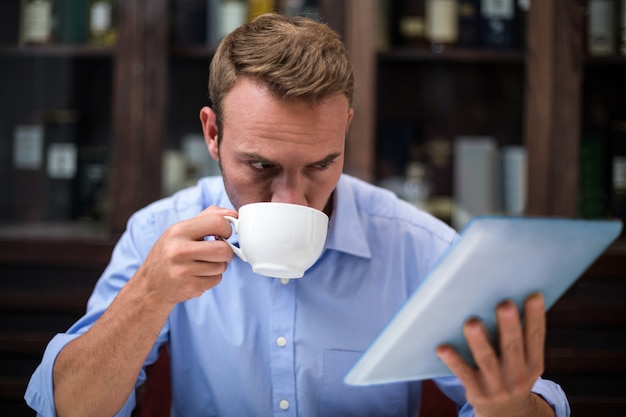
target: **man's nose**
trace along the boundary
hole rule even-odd
[[[285,179],[285,178],[275,182],[272,187],[272,191],[271,202],[287,203],[308,206],[308,202],[305,196],[304,182],[297,178],[291,178]]]

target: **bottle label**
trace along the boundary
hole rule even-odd
[[[500,19],[504,20],[513,19],[514,15],[514,0],[482,0],[481,5],[481,11],[483,16],[488,19]]]
[[[594,55],[609,54],[613,52],[614,46],[614,33],[612,23],[612,2],[605,0],[592,0],[589,4],[589,27],[588,36],[589,52]]]
[[[223,3],[220,9],[220,36],[224,37],[238,27],[245,23],[247,16],[247,5],[245,2],[235,1],[228,1]]]
[[[90,12],[90,28],[92,32],[97,33],[102,33],[106,32],[111,28],[112,16],[111,4],[106,2],[97,2],[92,5]]]
[[[48,1],[36,1],[30,3],[25,7],[23,20],[24,28],[24,41],[34,43],[44,43],[49,39],[51,32],[51,3]]]
[[[612,173],[613,181],[613,190],[619,190],[626,191],[626,156],[614,156],[613,159]]]
[[[77,148],[75,144],[69,143],[54,143],[49,145],[47,156],[47,173],[49,178],[60,179],[73,179],[76,173],[77,161]]]
[[[426,35],[431,42],[436,43],[453,43],[457,41],[458,37],[458,19],[457,2],[453,0],[429,0],[426,6]]]
[[[15,127],[14,135],[13,162],[15,169],[37,170],[42,167],[43,157],[43,139],[44,135],[43,126],[39,125],[19,125]]]

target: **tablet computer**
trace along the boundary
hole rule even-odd
[[[363,385],[434,378],[453,374],[435,353],[440,344],[451,344],[469,363],[474,362],[462,332],[463,323],[471,317],[481,317],[493,341],[496,327],[495,308],[503,300],[511,298],[521,310],[526,297],[538,291],[543,293],[547,310],[565,292],[620,234],[622,223],[618,220],[583,220],[552,218],[480,216],[471,220],[460,233],[458,240],[444,253],[423,282],[402,306],[346,376],[345,383],[353,385]]]

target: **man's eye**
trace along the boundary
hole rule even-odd
[[[313,168],[320,169],[320,170],[328,168],[330,165],[330,163],[318,163],[320,164],[316,164],[312,165]]]
[[[251,166],[255,169],[260,170],[264,170],[272,168],[276,165],[269,163],[261,161],[252,161],[254,162],[249,162],[250,166]]]
[[[310,167],[315,169],[322,170],[326,169],[332,165],[334,161],[335,160],[330,160],[332,161],[324,161],[314,164],[310,165]]]

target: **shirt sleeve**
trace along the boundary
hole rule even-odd
[[[56,359],[61,350],[70,342],[79,336],[78,334],[57,334],[50,342],[45,350],[41,364],[37,368],[31,377],[24,398],[26,402],[31,408],[37,412],[37,416],[46,417],[56,417],[56,410],[54,401],[53,374],[53,367]],[[135,394],[133,392],[124,406],[115,417],[125,417],[130,415],[135,405]]]
[[[560,386],[552,381],[539,378],[530,391],[542,397],[552,408],[555,411],[556,417],[569,417],[571,412],[567,398]],[[465,391],[459,380],[455,377],[438,378],[434,381],[437,385],[447,396],[458,404],[460,408],[459,417],[474,417],[473,407],[467,402],[465,396]]]
[[[56,413],[54,401],[53,372],[54,364],[60,352],[67,344],[87,331],[100,317],[122,287],[132,276],[144,258],[144,254],[151,242],[147,242],[145,237],[150,230],[141,222],[134,222],[130,221],[128,230],[124,233],[114,249],[111,261],[100,278],[88,302],[87,311],[66,333],[57,334],[49,343],[45,351],[41,362],[31,377],[24,397],[28,405],[36,411],[38,416],[55,417]],[[147,364],[154,362],[158,356],[159,347],[164,341],[166,337],[166,327],[164,327],[157,342],[146,360]],[[135,395],[134,390],[116,417],[130,416],[135,404]],[[136,386],[142,385],[146,378],[145,371],[141,370]]]

